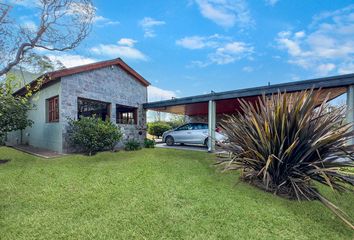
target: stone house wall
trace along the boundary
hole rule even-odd
[[[78,106],[77,102],[78,98],[83,98],[111,103],[111,121],[115,123],[116,121],[116,104],[119,104],[138,108],[137,124],[132,125],[128,124],[117,124],[122,130],[123,134],[123,141],[130,139],[134,139],[142,142],[146,135],[146,112],[143,108],[142,104],[147,102],[147,87],[144,86],[132,76],[118,66],[111,66],[107,67],[63,77],[61,79],[60,117],[63,128],[63,151],[67,153],[71,151],[67,142],[67,134],[68,118],[77,119],[78,111]]]

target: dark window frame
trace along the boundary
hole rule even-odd
[[[86,111],[81,111],[83,110],[79,108],[81,107],[81,108],[85,107],[85,106],[80,106],[80,101],[87,102],[95,104],[105,104],[106,106],[106,111],[105,109],[106,114],[104,116],[102,115],[96,115],[96,117],[100,117],[103,121],[110,119],[111,117],[111,103],[93,99],[78,97],[77,100],[77,118],[80,119],[82,115],[85,117],[91,117],[96,114],[87,114],[83,115],[83,113]],[[87,108],[86,112],[93,111],[95,111],[94,109],[88,110]],[[88,105],[86,104],[86,108]]]
[[[136,107],[129,106],[118,104],[116,104],[116,123],[118,124],[122,124],[137,125],[138,119],[138,108]]]
[[[59,110],[59,95],[58,95],[50,98],[46,99],[46,122],[49,123],[55,123],[59,122],[60,117]]]

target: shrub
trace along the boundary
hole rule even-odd
[[[219,160],[221,164],[226,163],[226,168],[231,170],[240,169],[242,179],[251,183],[258,187],[278,195],[293,199],[305,200],[318,199],[344,221],[352,227],[349,221],[345,219],[345,214],[319,192],[314,182],[329,186],[332,190],[342,192],[350,189],[350,185],[354,185],[354,177],[339,170],[343,167],[353,167],[354,163],[352,158],[353,150],[347,143],[352,136],[351,124],[342,124],[344,108],[339,108],[327,112],[328,105],[325,100],[319,107],[318,103],[322,101],[318,93],[314,93],[312,90],[294,94],[279,94],[269,97],[264,96],[254,105],[245,101],[240,102],[242,111],[236,115],[228,117],[222,124],[224,131],[228,136],[230,143],[220,145],[226,150],[230,152],[230,156],[221,156]]]
[[[184,116],[177,115],[173,115],[170,121],[166,122],[172,127],[170,128],[174,129],[180,126],[185,124],[186,123],[185,120]]]
[[[144,147],[147,148],[154,148],[155,146],[155,142],[156,141],[152,140],[145,138],[144,141]]]
[[[1,134],[0,132],[0,146],[4,146],[5,144],[5,134]]]
[[[108,120],[104,122],[101,118],[87,117],[83,117],[79,120],[69,120],[69,131],[68,129],[69,136],[69,140],[71,144],[80,148],[89,155],[107,149],[113,150],[113,149],[117,142],[122,138],[122,134],[119,128],[113,123]]]
[[[158,137],[158,138],[161,137],[164,132],[169,130],[173,128],[168,124],[169,123],[159,121],[161,122],[153,122],[148,124],[148,133],[151,135]]]
[[[124,149],[127,151],[133,151],[140,150],[141,148],[141,144],[137,141],[133,139],[129,140],[125,143],[125,145]]]

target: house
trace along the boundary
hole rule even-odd
[[[109,119],[117,124],[121,129],[123,133],[124,139],[135,139],[139,141],[143,141],[146,135],[146,112],[143,108],[143,104],[147,102],[147,88],[150,84],[147,80],[126,64],[121,58],[94,63],[47,73],[36,79],[30,83],[30,87],[35,87],[41,81],[40,89],[30,98],[30,102],[35,106],[33,110],[29,111],[28,116],[34,123],[32,127],[29,127],[21,131],[12,132],[7,134],[6,142],[13,145],[20,144],[27,144],[36,147],[53,150],[60,153],[72,151],[67,140],[67,133],[68,119],[77,119],[81,116],[90,116],[95,115],[105,120]],[[25,95],[26,88],[21,88],[15,94]]]

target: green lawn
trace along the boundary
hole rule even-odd
[[[299,202],[286,200],[261,191],[244,183],[235,184],[237,177],[235,173],[222,174],[212,166],[214,156],[207,153],[166,149],[146,149],[135,152],[101,153],[91,157],[77,155],[49,160],[42,159],[3,147],[0,151],[0,158],[12,160],[8,163],[0,165],[0,239],[178,239],[353,239],[353,232],[318,202]],[[354,195],[335,196],[335,202],[354,216]]]

